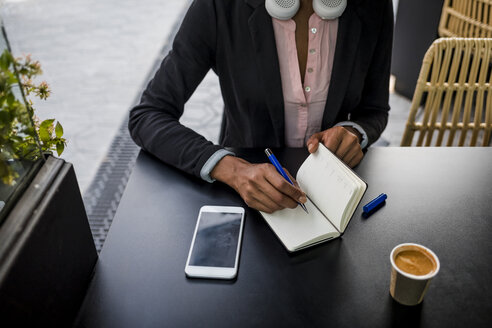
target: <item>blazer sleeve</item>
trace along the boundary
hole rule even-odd
[[[393,11],[392,0],[386,0],[386,4],[384,12],[378,40],[365,81],[360,103],[358,107],[351,112],[350,120],[361,126],[367,134],[368,138],[368,146],[378,139],[385,128],[388,120],[389,104],[389,82],[392,50],[393,30]]]
[[[129,116],[129,130],[132,138],[141,148],[149,152],[161,160],[184,171],[199,177],[201,169],[208,159],[218,150],[223,147],[215,145],[197,133],[179,123],[179,119],[183,113],[184,105],[210,68],[215,68],[216,26],[215,8],[213,0],[198,0],[193,2],[185,16],[173,43],[173,47],[162,63],[159,69],[143,93],[140,103],[131,110]]]

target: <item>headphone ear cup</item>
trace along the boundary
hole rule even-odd
[[[270,16],[277,19],[282,20],[287,20],[291,18],[296,14],[299,9],[300,5],[300,0],[265,0],[265,7]]]
[[[329,20],[337,18],[341,16],[345,9],[347,5],[347,0],[313,0],[313,9],[316,13],[320,17],[325,20]]]

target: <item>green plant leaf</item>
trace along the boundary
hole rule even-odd
[[[11,140],[15,142],[22,143],[24,140],[24,138],[17,135],[12,135],[10,136],[10,140]]]
[[[11,123],[12,119],[9,112],[2,110],[0,112],[0,122],[5,125],[9,125]]]
[[[39,133],[39,137],[43,142],[47,142],[51,139],[50,138],[49,132],[47,128],[40,128],[38,132]]]
[[[0,67],[5,70],[7,70],[9,67],[11,63],[11,58],[10,54],[6,48],[0,57]]]
[[[40,124],[38,132],[39,134],[40,139],[45,143],[49,142],[51,139],[51,135],[50,130],[52,127],[54,120],[55,119],[49,119],[45,120]]]
[[[26,134],[26,135],[31,137],[35,137],[36,133],[36,132],[35,128],[29,125],[30,126],[26,126],[22,132]]]
[[[56,150],[59,157],[62,153],[63,153],[65,145],[64,146],[64,142],[58,142],[56,145]]]
[[[57,121],[55,128],[55,133],[57,138],[61,138],[62,137],[64,132],[63,129],[62,125],[58,122]]]
[[[14,104],[15,100],[16,100],[14,95],[13,93],[9,93],[7,96],[7,104],[8,106],[12,106]]]
[[[40,126],[44,126],[48,127],[52,125],[54,123],[55,119],[47,119],[43,121],[42,121],[40,125]]]

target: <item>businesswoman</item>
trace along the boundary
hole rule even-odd
[[[358,165],[363,156],[362,150],[378,138],[386,126],[389,108],[388,101],[388,89],[392,41],[393,13],[391,0],[303,0],[293,1],[269,0],[194,0],[174,40],[172,50],[163,61],[160,68],[143,93],[140,104],[130,110],[129,131],[137,144],[163,161],[210,182],[218,180],[229,185],[237,191],[249,206],[267,212],[297,205],[296,201],[305,202],[306,198],[300,189],[287,183],[271,164],[251,164],[228,151],[225,147],[306,147],[314,153],[320,141],[350,166]],[[223,99],[225,104],[219,144],[213,144],[197,133],[179,123],[185,104],[210,68],[219,76]]]

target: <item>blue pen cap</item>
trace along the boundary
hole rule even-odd
[[[364,206],[363,207],[363,211],[364,213],[368,213],[370,212],[385,201],[387,199],[387,195],[383,193],[377,197]]]

